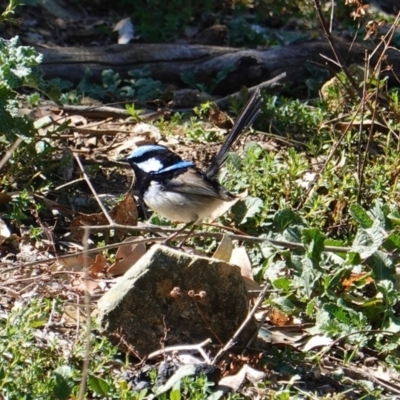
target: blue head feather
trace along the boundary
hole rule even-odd
[[[189,161],[180,161],[175,164],[162,169],[157,172],[159,174],[167,172],[173,172],[182,169],[192,167],[194,166],[194,163]]]
[[[165,151],[170,151],[164,147],[160,145],[145,145],[139,147],[132,152],[127,158],[127,160],[133,160],[144,156],[147,154],[160,152]]]

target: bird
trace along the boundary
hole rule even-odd
[[[227,158],[228,151],[242,132],[254,122],[260,111],[262,100],[261,92],[257,89],[249,99],[230,131],[216,156],[212,160],[205,172],[197,168],[193,161],[184,160],[177,154],[166,147],[158,144],[139,146],[128,157],[121,161],[128,162],[133,169],[136,179],[135,186],[138,191],[140,201],[144,202],[148,207],[160,215],[172,221],[185,223],[184,227],[166,240],[165,244],[170,241],[191,225],[193,225],[192,229],[178,247],[182,245],[187,239],[196,225],[212,215],[223,203],[235,200],[237,196],[233,194],[218,182],[218,175]]]

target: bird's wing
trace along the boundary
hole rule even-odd
[[[213,184],[208,178],[193,169],[188,169],[187,171],[171,179],[165,186],[166,190],[177,192],[216,198],[227,201],[235,198],[235,196],[227,191],[227,190],[217,183]]]

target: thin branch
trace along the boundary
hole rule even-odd
[[[268,291],[268,285],[266,285],[260,293],[253,307],[241,325],[232,337],[225,345],[217,354],[212,361],[210,365],[215,365],[224,354],[237,342],[240,335],[245,328],[251,320],[256,312],[263,301]]]
[[[23,141],[23,138],[19,137],[18,137],[14,143],[11,146],[5,153],[0,162],[0,170],[2,169],[7,162],[11,157],[13,153]]]
[[[203,237],[221,239],[224,235],[228,236],[231,240],[236,240],[251,243],[263,243],[268,242],[274,246],[303,251],[305,250],[304,244],[279,240],[262,238],[246,235],[242,235],[207,232],[200,231],[192,234],[195,237]],[[82,255],[97,253],[103,251],[131,245],[135,244],[144,243],[161,242],[165,240],[165,236],[156,238],[140,238],[127,242],[121,242],[82,251],[57,257],[33,261],[22,265],[25,268],[48,262],[55,262],[59,260],[67,259],[72,256],[76,257]],[[114,224],[103,226],[85,226],[80,228],[95,229],[99,230],[104,229],[125,229],[135,231],[140,231],[173,233],[179,231],[179,229],[170,228],[155,226],[130,226]],[[353,251],[351,247],[329,246],[324,246],[324,252],[341,253],[346,253]],[[0,272],[5,273],[21,268],[21,263],[17,266],[8,268]],[[177,240],[184,238],[187,232],[184,232],[175,239]]]
[[[89,363],[91,359],[90,353],[91,347],[91,332],[90,297],[89,291],[86,287],[85,292],[85,302],[84,309],[86,321],[86,339],[85,354],[83,362],[81,379],[79,392],[77,396],[78,400],[83,400],[85,397],[85,393],[87,384],[87,380],[89,372]],[[90,229],[85,229],[84,234],[82,240],[83,244],[87,249]],[[88,278],[88,271],[89,267],[87,258],[85,256],[84,261],[83,270],[85,275],[84,279]]]
[[[87,175],[79,158],[75,153],[74,157],[76,160],[82,173],[84,178],[97,202],[99,205],[103,213],[107,219],[110,225],[113,225],[114,223],[113,219],[112,219],[107,210],[99,198],[93,186],[90,181],[89,177]]]
[[[151,353],[147,356],[147,359],[150,359],[155,358],[166,353],[168,353],[178,351],[196,351],[200,353],[204,359],[207,364],[211,364],[209,358],[205,352],[203,348],[204,347],[212,342],[209,338],[204,341],[198,344],[188,345],[179,345],[166,347],[164,348]]]

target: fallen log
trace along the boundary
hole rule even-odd
[[[223,47],[196,45],[166,44],[146,44],[140,43],[88,48],[69,48],[65,47],[51,48],[36,48],[44,55],[43,70],[47,79],[60,78],[76,82],[80,81],[87,68],[91,71],[95,80],[99,81],[103,70],[112,69],[123,77],[127,77],[130,70],[148,67],[153,78],[167,84],[183,85],[182,74],[191,73],[196,82],[208,85],[214,85],[214,93],[219,94],[226,94],[239,90],[242,85],[253,86],[286,72],[285,82],[299,82],[311,77],[310,68],[306,68],[308,63],[313,63],[327,69],[330,76],[335,67],[320,55],[334,59],[332,52],[327,42],[323,41],[311,41],[266,49],[242,49]],[[337,49],[347,64],[358,63],[362,64],[365,48],[361,45],[354,45],[350,49],[350,43],[343,40],[336,40]],[[224,70],[228,72],[226,78],[216,83],[217,74]],[[400,57],[396,54],[392,55],[398,65]]]

